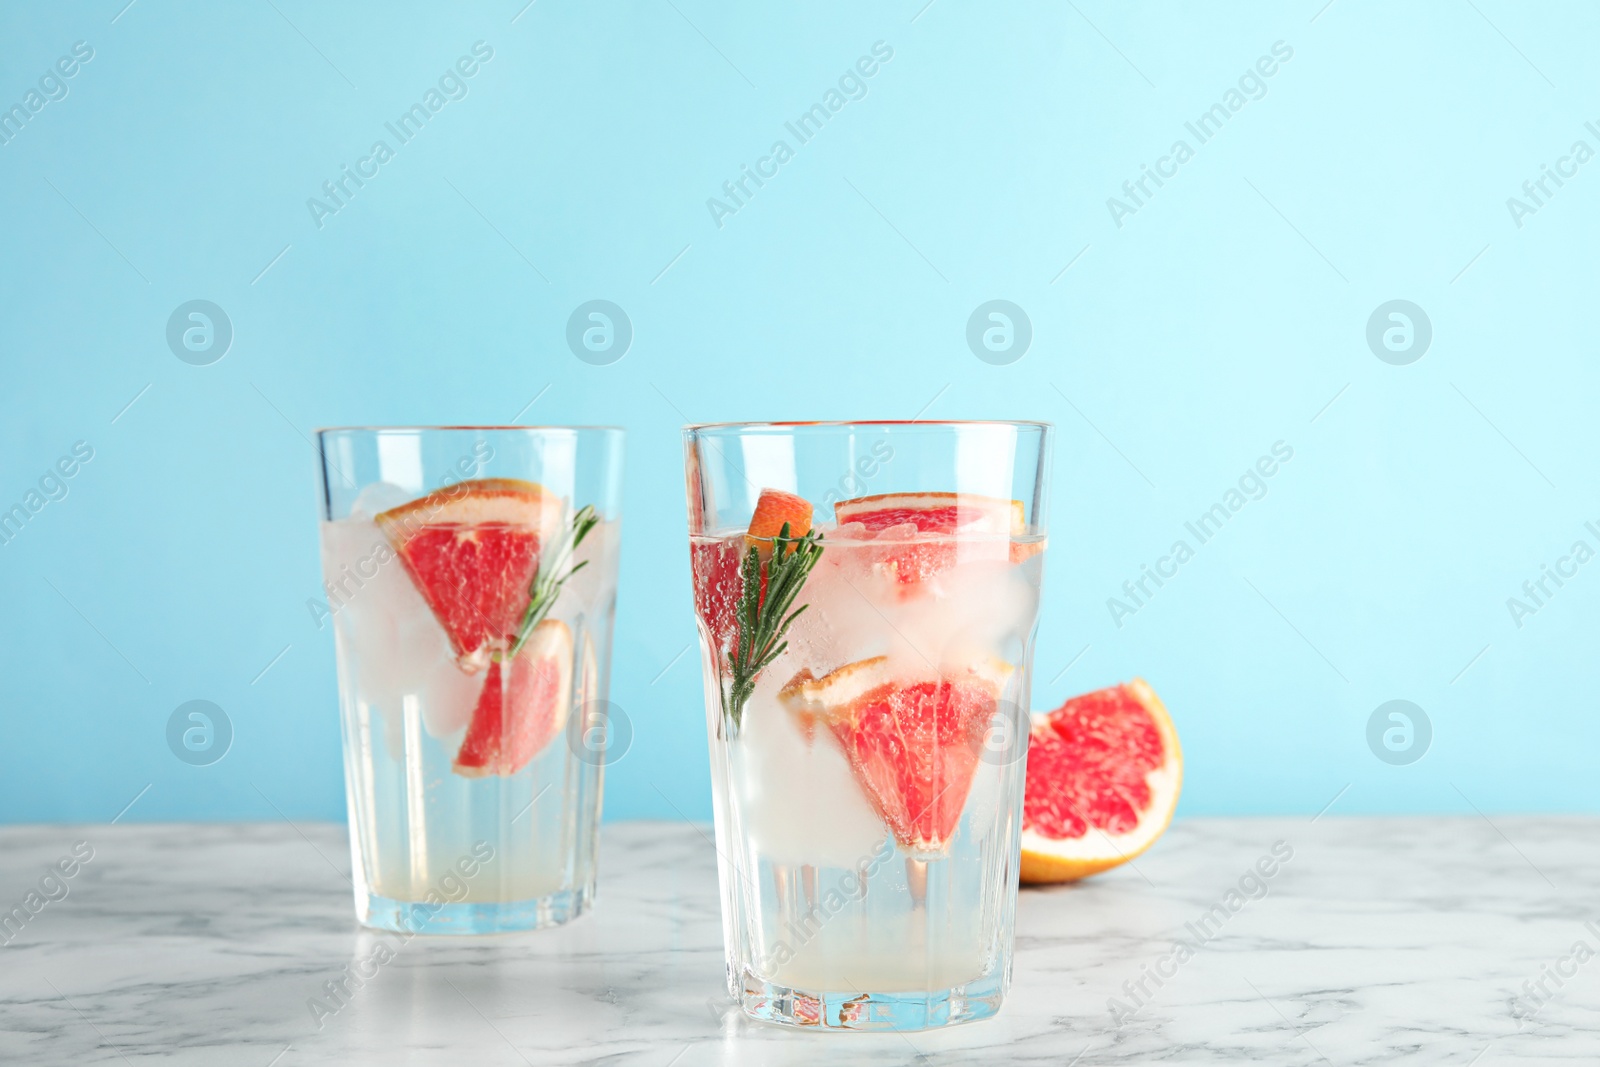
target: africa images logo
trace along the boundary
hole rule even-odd
[[[1511,221],[1518,230],[1524,227],[1526,218],[1537,214],[1565,186],[1566,181],[1577,177],[1582,166],[1595,157],[1596,151],[1585,140],[1577,139],[1572,144],[1567,154],[1557,158],[1553,169],[1549,164],[1541,164],[1539,176],[1523,181],[1521,189],[1522,196],[1508,197],[1506,204]],[[1587,121],[1584,129],[1591,135],[1600,140],[1600,128],[1592,121]]]
[[[220,306],[211,301],[196,298],[181,304],[170,314],[166,329],[166,337],[169,348],[180,360],[194,366],[206,366],[221,360],[230,349],[233,338],[233,328],[230,318]]]
[[[69,482],[95,455],[94,448],[82,439],[72,445],[70,455],[61,455],[52,467],[47,467],[36,483],[38,488],[29,487],[20,500],[7,507],[0,500],[0,545],[9,545],[29,522],[50,503],[64,500],[70,492]]]
[[[1111,196],[1106,203],[1111,220],[1119,230],[1125,226],[1124,218],[1137,214],[1168,181],[1178,176],[1180,167],[1195,157],[1197,148],[1217,136],[1232,116],[1241,112],[1250,101],[1258,101],[1268,94],[1267,79],[1273,77],[1294,55],[1294,49],[1282,39],[1271,44],[1270,55],[1263,55],[1240,75],[1235,85],[1225,90],[1220,100],[1183,125],[1195,142],[1193,146],[1184,138],[1175,139],[1167,154],[1157,157],[1154,167],[1141,163],[1139,176],[1123,181],[1122,198]]]
[[[393,121],[383,124],[396,143],[381,138],[374,141],[366,155],[357,159],[353,167],[342,163],[338,177],[323,182],[322,189],[323,197],[312,196],[305,201],[311,220],[318,230],[324,227],[326,218],[337,214],[350,203],[367,182],[377,177],[382,166],[396,157],[398,148],[407,144],[420,133],[433,116],[443,111],[448,102],[464,100],[469,92],[468,80],[474,77],[495,55],[493,47],[480,39],[471,46],[471,56],[463,55],[440,75],[435,85],[425,90],[420,100],[405,110]]]
[[[65,900],[70,893],[70,881],[96,856],[93,847],[86,841],[80,840],[73,845],[71,853],[63,856],[52,866],[46,868],[46,872],[18,903],[8,911],[0,912],[0,944],[8,945],[23,932],[25,928],[51,904]]]
[[[977,358],[992,365],[1008,365],[1022,358],[1030,346],[1033,334],[1031,321],[1025,311],[1013,302],[996,298],[978,306],[969,318],[966,329],[966,338],[970,349]]]
[[[71,90],[68,81],[77,75],[83,67],[95,57],[94,49],[81,39],[73,44],[70,55],[63,55],[37,79],[37,88],[28,88],[20,102],[7,107],[0,103],[0,146],[7,145],[20,134],[25,126],[49,104],[65,100]]]
[[[209,700],[195,699],[179,705],[168,718],[165,734],[169,749],[181,762],[198,767],[209,766],[221,760],[231,748],[233,733],[231,719],[221,707]]]
[[[868,83],[894,56],[894,49],[882,39],[871,45],[871,55],[863,55],[837,79],[836,86],[826,89],[820,101],[814,103],[793,120],[784,123],[784,128],[794,140],[794,146],[785,138],[775,139],[766,154],[756,159],[753,165],[741,164],[739,176],[722,183],[722,198],[714,196],[707,199],[706,204],[711,220],[720,231],[724,226],[726,217],[736,215],[768,181],[776,177],[782,167],[795,157],[796,147],[804,145],[820,133],[826,123],[843,110],[850,100],[863,100],[869,93]]]
[[[1141,564],[1139,576],[1123,581],[1122,596],[1107,597],[1106,606],[1114,625],[1120,630],[1125,624],[1125,620],[1142,610],[1168,582],[1177,577],[1183,565],[1195,558],[1198,549],[1218,535],[1229,520],[1253,501],[1258,501],[1269,495],[1269,480],[1294,458],[1294,448],[1285,441],[1279,439],[1271,446],[1270,455],[1263,454],[1213,503],[1193,520],[1184,522],[1184,530],[1194,539],[1192,546],[1188,537],[1181,536],[1174,541],[1167,554],[1156,559],[1154,564]]]
[[[583,362],[597,366],[609,365],[623,358],[631,345],[633,334],[632,321],[620,306],[608,300],[596,299],[580,305],[571,313],[566,328],[566,337],[569,348]]]

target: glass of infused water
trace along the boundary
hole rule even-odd
[[[685,429],[691,567],[703,668],[729,993],[754,1018],[816,1028],[917,1030],[984,1018],[997,1012],[1010,979],[1027,735],[1030,667],[1044,562],[1050,427],[1028,422],[938,423],[706,424]]]
[[[521,930],[566,922],[586,910],[594,895],[596,845],[611,706],[606,701],[616,589],[623,434],[618,429],[557,427],[332,428],[320,431],[324,597],[311,605],[320,627],[332,628],[336,651],[357,919],[364,925],[403,933],[470,934]]]

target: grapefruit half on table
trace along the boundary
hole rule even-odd
[[[1028,753],[1020,873],[1022,883],[1070,882],[1118,866],[1145,851],[1170,824],[1182,784],[1182,755],[1176,730],[1161,700],[1142,678],[1071,698],[1055,711],[1034,715]]]

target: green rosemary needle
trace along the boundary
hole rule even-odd
[[[753,691],[759,674],[788,648],[785,636],[791,624],[809,605],[790,609],[823,551],[821,532],[812,531],[798,538],[790,537],[790,525],[786,522],[773,540],[772,555],[767,563],[766,596],[761,593],[761,561],[757,546],[750,546],[741,564],[741,588],[737,606],[738,638],[728,679],[721,694],[724,716],[736,735],[740,725],[744,706]]]

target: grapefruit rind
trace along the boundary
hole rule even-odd
[[[1164,763],[1145,774],[1151,798],[1135,829],[1123,834],[1108,834],[1096,828],[1077,838],[1050,838],[1024,825],[1021,836],[1020,881],[1025,884],[1042,884],[1075,881],[1120,865],[1142,854],[1161,836],[1171,821],[1181,791],[1183,766],[1182,753],[1176,729],[1162,701],[1142,678],[1135,678],[1123,687],[1145,708],[1162,739]],[[1033,731],[1050,730],[1049,713],[1033,714]]]
[[[745,545],[756,547],[763,559],[771,555],[773,541],[782,531],[785,524],[789,525],[789,537],[800,538],[810,531],[813,512],[812,505],[801,496],[765,487],[761,492],[746,532]]]
[[[809,671],[804,671],[779,692],[780,703],[792,711],[806,710],[825,720],[881,686],[894,683],[910,684],[932,680],[956,682],[976,681],[991,687],[997,699],[1014,670],[1013,665],[994,657],[985,657],[972,664],[957,668],[911,675],[900,675],[889,672],[889,656],[878,656],[845,665],[819,678],[812,678]]]
[[[564,505],[563,499],[536,483],[518,479],[490,478],[463,481],[434,491],[407,503],[378,514],[373,520],[398,550],[424,525],[450,524],[471,525],[494,523],[528,526],[542,531],[559,521]]]
[[[1048,546],[1047,538],[1041,538],[1035,541],[1013,541],[1010,546],[1009,553],[1009,561],[1013,564],[1020,564],[1033,557],[1045,551]]]

